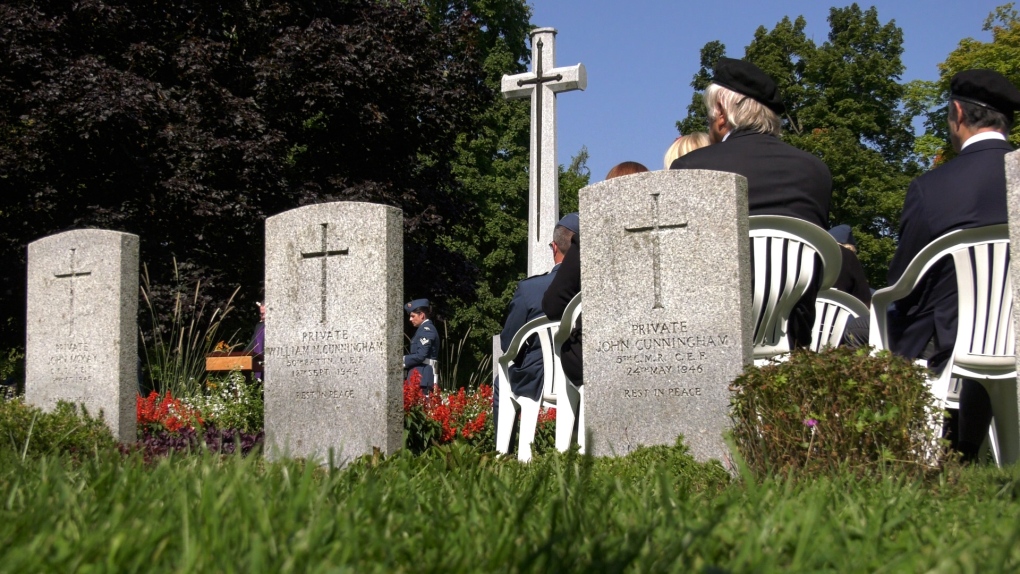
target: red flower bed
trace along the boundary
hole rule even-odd
[[[475,392],[467,391],[462,388],[453,393],[432,392],[428,397],[423,394],[420,385],[420,376],[418,372],[412,372],[404,386],[404,399],[405,427],[410,433],[408,446],[414,450],[420,451],[435,444],[446,444],[460,439],[473,443],[484,440],[487,436],[492,441],[492,386],[482,384]]]
[[[168,392],[163,396],[153,390],[147,397],[137,396],[136,408],[137,422],[140,429],[147,429],[155,431],[163,429],[176,433],[184,429],[189,429],[193,430],[196,425],[201,426],[203,421],[199,411],[186,406]]]

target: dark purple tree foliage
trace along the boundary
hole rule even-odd
[[[436,244],[433,238],[462,219],[465,205],[450,168],[458,134],[477,132],[476,119],[494,95],[484,84],[478,42],[483,26],[456,1],[430,20],[419,0],[269,1],[39,1],[9,1],[0,4],[0,267],[0,303],[5,310],[0,345],[23,343],[26,243],[68,229],[96,227],[136,233],[155,285],[171,286],[173,257],[180,263],[184,281],[202,278],[206,296],[221,301],[239,284],[243,303],[261,297],[264,218],[301,205],[331,201],[372,201],[404,210],[408,292],[439,298],[471,297],[471,269],[461,257]]]

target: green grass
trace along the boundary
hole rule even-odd
[[[141,571],[214,572],[462,572],[478,571],[789,572],[1010,572],[1020,567],[1020,471],[985,468],[962,469],[925,483],[893,477],[772,480],[749,484],[729,478],[717,465],[696,465],[681,448],[644,449],[620,460],[558,455],[543,457],[526,466],[456,445],[416,457],[403,452],[381,461],[362,459],[344,471],[329,471],[295,461],[271,463],[257,457],[176,456],[151,464],[110,452],[76,460],[63,456],[23,457],[11,448],[0,449],[0,572]]]

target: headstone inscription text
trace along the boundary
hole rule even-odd
[[[587,89],[586,71],[582,63],[569,67],[555,68],[555,36],[557,32],[554,28],[536,28],[531,31],[532,57],[532,72],[503,77],[501,86],[504,96],[509,99],[531,98],[531,119],[528,239],[528,276],[550,271],[552,264],[547,252],[555,223],[559,217],[558,165],[556,143],[556,93]]]
[[[640,445],[673,444],[681,434],[697,459],[728,459],[723,433],[729,425],[729,385],[751,360],[750,313],[751,306],[746,184],[743,177],[719,172],[685,171],[645,173],[611,179],[581,190],[581,225],[585,240],[581,251],[586,425],[592,439],[588,445],[594,455],[625,454]]]
[[[268,456],[299,456],[324,461],[332,453],[334,463],[343,464],[357,456],[379,450],[388,454],[402,446],[402,275],[403,271],[402,214],[397,208],[358,202],[339,202],[302,207],[266,219],[266,267],[265,424]]]
[[[46,409],[53,409],[60,400],[82,405],[93,415],[101,413],[115,435],[122,441],[135,441],[136,424],[137,368],[138,236],[111,231],[90,229],[65,232],[35,241],[28,247],[28,285],[26,351],[26,401]]]

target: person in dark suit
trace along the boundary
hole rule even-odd
[[[827,230],[832,181],[830,171],[821,160],[780,140],[781,114],[786,111],[775,83],[769,76],[749,62],[721,57],[714,69],[713,78],[704,95],[712,141],[716,144],[695,150],[673,161],[670,169],[703,169],[735,173],[747,177],[749,215],[779,215],[799,218]],[[789,318],[788,331],[792,348],[809,346],[811,342],[815,300],[822,275],[816,272],[814,283],[796,304]]]
[[[436,376],[440,347],[440,340],[434,325],[429,318],[431,311],[428,299],[415,299],[404,305],[404,310],[408,313],[410,322],[417,329],[411,341],[409,354],[403,356],[403,367],[406,371],[405,379],[410,377],[412,373],[416,372],[420,374],[420,386],[424,395],[428,396],[437,384]]]
[[[999,73],[989,70],[968,70],[957,74],[951,79],[948,121],[951,143],[958,156],[945,164],[915,179],[909,186],[902,213],[899,240],[888,274],[889,285],[898,280],[910,262],[927,244],[950,231],[1006,223],[1007,217],[1004,155],[1013,150],[1007,139],[1013,123],[1014,113],[1020,106],[1020,91]],[[928,271],[917,288],[907,297],[897,302],[889,317],[890,343],[893,352],[912,359],[927,358],[929,368],[939,373],[946,364],[955,344],[957,325],[957,295],[955,269],[948,257]],[[986,434],[991,418],[991,405],[985,388],[975,381],[965,380],[962,384],[956,434],[949,437],[966,460],[974,460]]]
[[[577,212],[565,215],[555,226],[551,245],[554,265],[550,272],[527,278],[519,282],[509,306],[507,317],[500,335],[500,347],[505,352],[508,348],[515,334],[529,321],[543,315],[542,298],[547,288],[557,274],[564,257],[571,247],[571,241],[578,233],[580,226]],[[509,384],[515,394],[538,400],[542,391],[544,368],[541,347],[536,337],[532,337],[521,349],[509,370]],[[498,384],[493,388],[494,400],[494,420],[498,420],[498,407],[499,403]]]
[[[865,305],[870,306],[872,292],[864,270],[856,254],[857,252],[856,243],[853,236],[852,228],[848,225],[842,224],[829,229],[829,233],[839,245],[842,255],[842,263],[838,277],[833,285],[834,289],[853,295]]]

